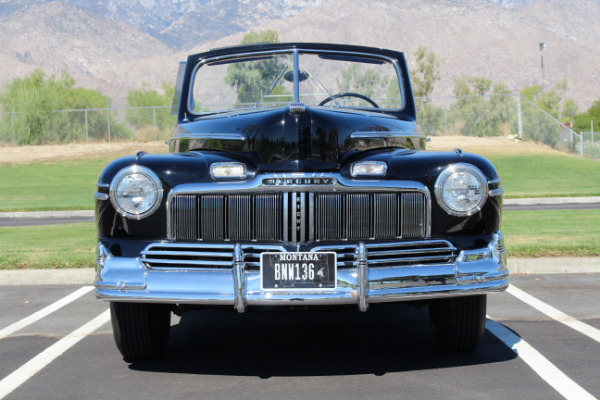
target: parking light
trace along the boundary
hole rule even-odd
[[[215,163],[211,164],[210,169],[211,176],[215,179],[238,178],[246,178],[247,172],[245,165],[241,163],[229,162],[224,163]]]
[[[351,174],[353,177],[362,176],[384,176],[386,172],[387,167],[385,163],[380,161],[364,161],[360,162],[353,163],[351,170]]]

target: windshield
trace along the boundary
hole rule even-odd
[[[206,61],[197,68],[194,74],[188,107],[194,114],[246,109],[250,110],[279,107],[298,102],[311,106],[378,110],[376,109],[390,109],[397,110],[403,108],[401,85],[396,64],[385,58],[377,58],[346,53],[310,53],[298,52],[297,63],[292,51],[285,53],[265,53],[250,56]],[[296,94],[295,79],[298,81]]]

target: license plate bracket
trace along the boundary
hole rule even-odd
[[[336,289],[337,283],[337,254],[334,252],[266,252],[261,254],[260,270],[261,280],[261,286],[263,290],[331,290]]]

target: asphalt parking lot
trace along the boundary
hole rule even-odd
[[[0,399],[85,399],[120,398],[135,399],[174,398],[215,399],[399,399],[404,398],[417,399],[592,399],[600,396],[600,274],[512,275],[510,291],[488,296],[488,319],[485,336],[477,351],[471,354],[439,353],[433,347],[427,319],[427,309],[393,305],[373,307],[366,313],[350,310],[284,314],[251,312],[241,315],[231,311],[197,311],[173,318],[168,353],[161,361],[124,363],[114,343],[106,303],[96,301],[92,287],[79,285],[1,286],[0,293],[3,311],[0,315]]]

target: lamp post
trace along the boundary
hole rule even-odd
[[[540,54],[541,58],[541,65],[542,83],[542,92],[544,92],[544,69],[543,54],[543,50],[544,50],[546,46],[545,42],[540,42],[539,45]]]

